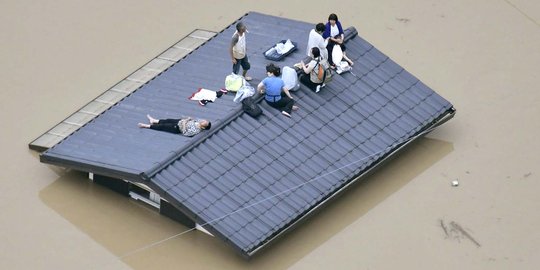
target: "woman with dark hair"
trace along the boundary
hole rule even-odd
[[[199,120],[195,120],[190,117],[185,118],[181,119],[159,119],[159,120],[147,115],[150,124],[139,123],[138,126],[141,128],[148,128],[150,129],[164,131],[176,134],[181,134],[190,137],[195,135],[199,133],[203,130],[207,130],[211,128],[211,123],[207,120],[201,119]]]
[[[300,80],[303,84],[309,87],[309,88],[317,93],[319,92],[321,88],[325,86],[324,82],[325,78],[320,79],[318,75],[319,65],[326,71],[329,66],[327,60],[321,57],[320,51],[318,47],[314,47],[310,49],[314,58],[306,65],[302,60],[301,63],[302,69],[305,74],[301,74]]]
[[[282,114],[288,117],[291,117],[291,111],[299,108],[293,104],[295,103],[289,91],[285,86],[283,80],[279,77],[281,73],[280,68],[271,63],[266,66],[267,77],[259,84],[257,88],[260,94],[265,94],[264,98],[268,105],[277,109],[281,111]]]
[[[333,13],[329,15],[327,24],[323,33],[322,36],[324,39],[328,39],[327,52],[328,50],[328,60],[331,66],[335,67],[336,63],[333,62],[332,55],[333,49],[336,45],[340,46],[343,53],[343,57],[349,64],[351,66],[354,64],[352,60],[347,57],[345,52],[346,48],[344,44],[344,32],[341,24],[336,14]]]

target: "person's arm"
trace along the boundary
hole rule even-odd
[[[344,33],[341,23],[338,21],[336,21],[336,24],[338,28],[339,34],[338,34],[339,36],[338,40],[340,41],[336,41],[337,43],[342,44],[344,41]]]
[[[264,83],[262,81],[258,84],[257,89],[260,94],[263,94],[265,90]]]
[[[283,87],[282,89],[285,94],[291,99],[294,99],[291,95],[289,91],[286,87]]]
[[[187,122],[191,120],[191,117],[188,117],[184,120],[186,121],[181,121],[181,131],[183,134],[186,130],[186,128]]]
[[[318,46],[322,51],[322,49],[327,47],[328,43],[328,41],[330,38],[330,37],[325,39],[321,37],[321,38],[319,42]]]
[[[331,38],[330,24],[328,21],[325,26],[325,29],[322,35],[322,36],[324,39]]]
[[[187,128],[181,133],[185,136],[191,137],[197,134],[202,130],[200,127],[198,122],[194,120],[191,120],[187,123],[183,125]]]
[[[234,65],[237,61],[236,60],[234,57],[233,50],[233,48],[237,43],[239,39],[239,38],[238,34],[234,34],[232,38],[231,44],[229,50],[230,56]]]
[[[301,61],[302,68],[305,74],[308,74],[313,70],[314,66],[315,65],[311,66],[312,60],[310,63],[306,64],[305,65],[303,61]]]
[[[341,44],[343,42],[344,38],[343,34],[339,35],[339,33],[336,37],[332,37],[329,39],[338,44]]]

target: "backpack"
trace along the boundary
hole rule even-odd
[[[256,117],[262,114],[263,113],[262,110],[258,104],[256,104],[253,98],[253,97],[250,96],[242,100],[242,109],[248,114],[253,117]]]
[[[281,77],[284,82],[286,88],[290,91],[294,91],[298,90],[300,86],[298,80],[298,74],[293,68],[286,66],[282,68],[282,75]]]
[[[315,68],[317,68],[316,72],[317,78],[320,82],[326,83],[330,81],[331,79],[333,74],[332,73],[329,65],[327,61],[323,61],[317,60],[317,63]]]

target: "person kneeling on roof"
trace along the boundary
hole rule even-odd
[[[300,75],[300,81],[309,88],[317,93],[325,86],[324,82],[327,76],[322,76],[323,78],[319,78],[318,69],[319,65],[325,69],[329,66],[327,60],[321,57],[319,48],[313,47],[311,51],[313,58],[307,65],[301,60],[301,68],[305,74]]]
[[[288,117],[291,117],[291,111],[299,108],[293,104],[295,103],[289,91],[285,86],[284,81],[279,77],[281,73],[280,68],[271,63],[266,66],[267,76],[257,87],[258,91],[262,94],[265,93],[265,100],[267,104],[281,111],[282,114]]]
[[[190,137],[195,135],[199,133],[203,130],[207,130],[211,128],[211,123],[207,120],[201,119],[199,120],[195,120],[190,117],[185,118],[181,119],[156,119],[147,114],[147,116],[150,124],[139,123],[138,126],[141,128],[148,128],[156,130],[164,131],[176,134],[181,134]]]

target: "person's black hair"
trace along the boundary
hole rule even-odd
[[[321,23],[318,23],[315,28],[316,31],[319,32],[324,32],[326,27],[325,24]]]
[[[209,120],[208,123],[206,127],[203,129],[208,130],[211,128],[211,123]]]
[[[329,15],[328,19],[329,21],[331,20],[338,21],[338,16],[335,14],[333,13]]]
[[[277,66],[274,64],[273,63],[269,63],[266,67],[266,71],[271,73],[275,75],[273,76],[279,77],[281,75],[281,71],[279,66]]]
[[[238,22],[236,25],[236,30],[239,31],[243,28],[241,27],[245,27],[244,26],[243,22]]]
[[[316,58],[320,56],[320,51],[318,47],[314,47],[311,49],[311,53],[312,53],[314,58]]]

